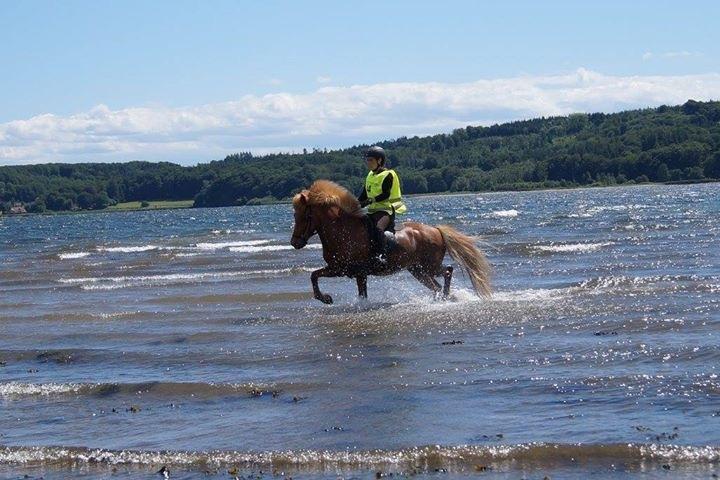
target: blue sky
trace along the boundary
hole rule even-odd
[[[374,2],[108,1],[1,1],[0,12],[0,164],[75,161],[169,160],[187,164],[206,161],[243,149],[258,152],[346,146],[404,135],[438,133],[469,123],[481,124],[539,115],[591,110],[606,111],[684,101],[683,96],[701,99],[720,98],[720,32],[720,2],[606,1],[541,2],[419,1]]]

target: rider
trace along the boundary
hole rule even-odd
[[[364,155],[369,171],[365,183],[365,187],[358,198],[362,207],[368,206],[368,215],[376,226],[380,233],[381,257],[387,254],[388,244],[384,232],[390,232],[391,237],[395,229],[395,215],[406,213],[406,207],[402,200],[399,177],[394,170],[385,168],[386,156],[384,149],[378,146],[372,146],[366,150]]]

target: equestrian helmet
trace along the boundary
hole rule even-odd
[[[386,160],[386,156],[385,152],[383,148],[378,146],[372,146],[366,150],[364,156],[366,158],[374,158],[378,159],[379,163],[383,166]]]

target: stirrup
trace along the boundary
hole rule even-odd
[[[382,271],[386,269],[388,264],[386,256],[382,255],[375,255],[369,258],[367,265],[371,271]]]
[[[383,241],[381,247],[381,255],[386,256],[390,254],[394,250],[398,247],[398,242],[397,244],[395,233],[388,231],[384,231]]]

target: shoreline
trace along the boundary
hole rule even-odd
[[[426,474],[441,471],[445,473],[461,473],[532,468],[538,470],[567,469],[583,471],[586,467],[609,466],[618,463],[631,470],[643,466],[661,470],[669,470],[669,463],[675,469],[711,466],[718,461],[719,446],[707,444],[692,445],[645,442],[573,442],[532,441],[515,444],[429,444],[386,449],[361,449],[315,450],[311,448],[260,451],[246,450],[169,450],[115,449],[84,447],[0,445],[0,466],[30,467],[51,465],[59,470],[92,466],[99,469],[115,466],[131,466],[140,469],[156,469],[162,466],[189,471],[201,470],[211,465],[219,469],[251,470],[258,469],[280,469],[296,473],[305,472],[309,473],[383,471],[401,475],[405,473]]]
[[[408,198],[435,196],[456,196],[521,192],[564,191],[603,188],[611,188],[645,186],[671,185],[694,185],[714,183],[720,183],[720,180],[712,179],[705,179],[696,181],[681,181],[628,183],[609,185],[593,185],[562,187],[545,187],[522,189],[445,192],[419,193],[403,195]],[[235,205],[208,207],[196,207],[191,204],[187,205],[164,205],[152,206],[152,202],[163,203],[185,203],[192,202],[191,200],[173,201],[160,200],[156,201],[148,201],[151,205],[147,207],[114,208],[110,207],[103,209],[67,211],[48,211],[40,213],[30,213],[14,214],[0,213],[0,218],[13,217],[69,215],[95,213],[119,213],[145,211],[208,208],[256,207],[261,206],[289,204],[293,201],[289,198],[278,201],[252,205]],[[122,203],[140,203],[139,201]]]

